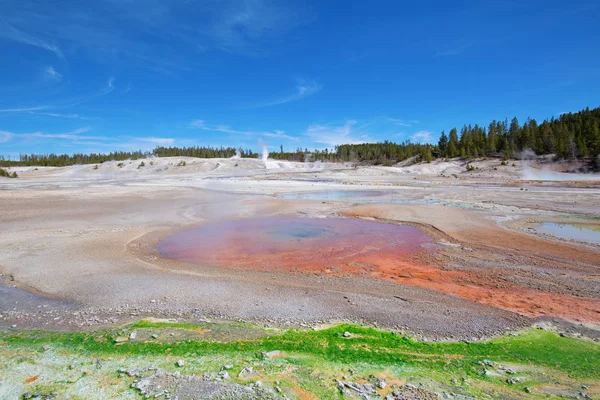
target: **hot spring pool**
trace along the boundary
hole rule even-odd
[[[379,260],[394,261],[421,252],[431,240],[426,234],[411,226],[404,226],[349,219],[318,219],[287,217],[262,218],[220,222],[205,225],[197,229],[179,232],[167,237],[158,244],[158,249],[163,256],[170,259],[215,266],[256,268],[260,269],[283,268],[319,269],[330,266],[344,266],[350,263],[375,263]]]

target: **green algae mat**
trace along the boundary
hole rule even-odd
[[[590,340],[564,337],[548,330],[532,329],[481,342],[452,342],[440,343],[420,342],[396,333],[353,325],[338,325],[315,330],[281,330],[236,323],[180,323],[161,321],[140,321],[133,324],[109,330],[89,332],[8,331],[0,332],[0,399],[38,398],[43,399],[131,399],[150,398],[172,399],[199,398],[378,399],[456,398],[497,399],[549,398],[600,398],[600,345]]]

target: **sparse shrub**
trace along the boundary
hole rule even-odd
[[[186,166],[186,162],[185,160],[181,160],[177,165],[178,167],[185,166]]]
[[[516,163],[513,162],[512,165],[514,167],[516,167]]]
[[[142,161],[138,166],[137,168],[140,169],[140,168],[145,167],[145,163]]]
[[[467,164],[466,166],[466,170],[470,172],[476,169],[475,168],[475,167],[470,164]]]
[[[121,162],[116,165],[120,168],[122,168],[124,165],[124,163]]]
[[[148,163],[152,166],[155,164],[153,163],[155,162],[151,161]]]
[[[98,165],[94,165],[93,170],[98,170],[99,166]]]
[[[13,178],[18,178],[18,177],[17,173],[13,171],[13,173],[12,174],[4,169],[2,168],[0,168],[0,177]]]
[[[503,160],[501,163],[502,166],[505,166],[509,164],[507,162]]]
[[[493,170],[497,170],[497,167],[494,167]]]

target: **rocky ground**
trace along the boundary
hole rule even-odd
[[[0,292],[0,322],[5,326],[71,329],[126,321],[141,315],[194,317],[203,316],[295,326],[337,321],[351,321],[395,327],[432,339],[481,338],[533,323],[535,317],[554,317],[592,327],[600,321],[598,284],[600,259],[597,247],[538,237],[528,228],[533,217],[537,222],[559,218],[593,224],[599,216],[600,184],[586,176],[587,181],[535,182],[523,180],[524,172],[546,168],[519,162],[503,166],[498,159],[471,162],[475,170],[468,172],[461,160],[392,167],[375,167],[344,164],[314,164],[251,160],[211,160],[169,158],[148,160],[139,168],[140,161],[59,168],[20,168],[22,178],[0,181],[1,270],[4,284]],[[413,224],[434,238],[439,250],[401,271],[373,267],[371,273],[343,274],[292,272],[240,270],[193,265],[163,259],[154,246],[162,237],[179,230],[216,221],[276,215],[280,216],[373,218],[386,223]],[[294,199],[298,194],[315,192],[356,190],[359,195],[323,200]]]
[[[559,331],[564,336],[600,339],[600,249],[597,244],[538,234],[533,227],[544,221],[581,224],[597,229],[600,219],[600,182],[595,175],[581,176],[559,172],[545,165],[518,161],[504,165],[493,159],[474,161],[470,172],[463,161],[381,167],[346,164],[316,164],[250,160],[204,160],[188,158],[167,158],[128,162],[58,168],[17,168],[21,179],[0,179],[0,327],[8,332],[36,328],[73,331],[110,328],[148,317],[175,318],[181,321],[246,321],[276,328],[305,328],[347,322],[393,329],[421,339],[441,341],[463,340],[476,341],[535,325]],[[172,233],[220,221],[274,216],[291,216],[307,218],[352,218],[417,227],[432,239],[432,249],[401,265],[376,258],[356,269],[320,270],[243,269],[194,264],[165,259],[156,249],[157,242]],[[254,396],[262,389],[213,384],[214,378],[185,377],[186,384],[209,396]],[[429,398],[417,388],[397,386],[387,396],[392,399]],[[340,383],[351,396],[354,390],[341,378]],[[155,379],[172,376],[152,369]],[[280,396],[273,386],[267,396]]]

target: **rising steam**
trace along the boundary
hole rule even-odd
[[[600,175],[591,173],[582,173],[560,172],[552,169],[552,165],[557,165],[555,162],[548,165],[539,164],[537,155],[532,150],[526,150],[520,153],[520,157],[522,161],[523,171],[522,180],[558,181],[598,180],[600,180]]]

